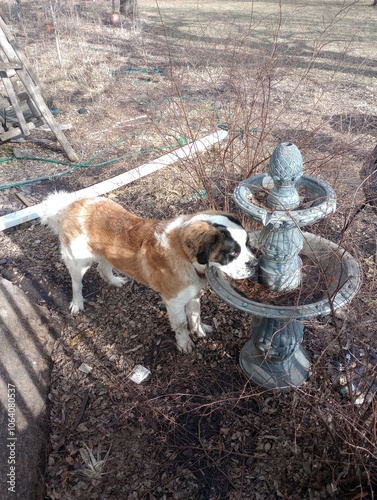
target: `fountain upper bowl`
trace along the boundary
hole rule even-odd
[[[308,206],[304,208],[287,209],[282,205],[280,210],[272,210],[267,207],[253,202],[253,197],[259,193],[269,193],[273,181],[268,174],[259,174],[244,181],[235,188],[234,195],[234,199],[239,208],[252,218],[255,221],[263,225],[272,224],[276,227],[294,225],[300,227],[306,226],[320,220],[329,214],[335,212],[336,206],[336,195],[332,188],[323,181],[308,175],[303,175],[296,183],[296,188],[304,190],[308,193]]]

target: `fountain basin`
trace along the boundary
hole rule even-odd
[[[303,248],[301,253],[322,269],[325,280],[326,289],[320,299],[309,304],[286,306],[280,306],[262,303],[245,298],[232,287],[225,277],[220,269],[214,266],[209,266],[207,273],[208,280],[212,288],[219,297],[233,307],[258,318],[267,318],[283,320],[301,320],[329,314],[334,310],[345,306],[356,294],[361,284],[361,271],[358,263],[348,252],[338,245],[312,233],[303,232]],[[249,234],[251,246],[258,247],[258,239],[261,231],[256,231]]]

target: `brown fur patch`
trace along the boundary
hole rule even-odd
[[[63,243],[66,245],[74,239],[83,234],[87,235],[87,244],[94,255],[107,260],[117,270],[150,287],[161,294],[164,299],[169,299],[178,295],[192,280],[194,271],[190,262],[183,254],[181,241],[169,237],[169,248],[163,248],[155,237],[156,226],[165,227],[170,221],[163,222],[152,219],[144,219],[131,214],[118,204],[106,199],[96,200],[81,200],[70,205],[65,212],[62,225]]]
[[[156,236],[156,232],[162,235],[172,220],[164,221],[141,218],[127,211],[120,205],[105,198],[79,200],[73,203],[65,211],[61,225],[61,242],[66,246],[76,238],[85,234],[88,246],[93,255],[106,260],[117,270],[160,293],[165,300],[175,297],[191,283],[199,278],[192,264],[196,262],[207,263],[210,256],[219,252],[224,235],[221,231],[207,222],[198,220],[186,224],[196,214],[183,218],[182,223],[164,235],[165,244]],[[210,211],[205,213],[219,213]]]

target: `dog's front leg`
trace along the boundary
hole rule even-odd
[[[182,298],[176,298],[165,301],[172,329],[174,330],[178,350],[185,353],[191,353],[194,348],[194,344],[190,337],[189,331],[187,327],[187,320],[184,301],[182,301]]]
[[[198,337],[205,337],[207,332],[208,333],[212,332],[212,327],[201,322],[200,303],[200,295],[191,300],[186,306],[186,311],[190,326],[191,331],[196,333]]]

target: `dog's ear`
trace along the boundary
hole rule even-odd
[[[208,264],[210,259],[211,254],[218,245],[220,241],[221,235],[220,231],[216,231],[209,235],[202,243],[202,244],[198,250],[196,257],[199,264]]]
[[[196,258],[199,264],[203,265],[208,264],[212,253],[221,241],[223,235],[220,229],[214,225],[200,221],[200,224],[192,224],[185,236],[185,245],[189,250],[192,259]]]

